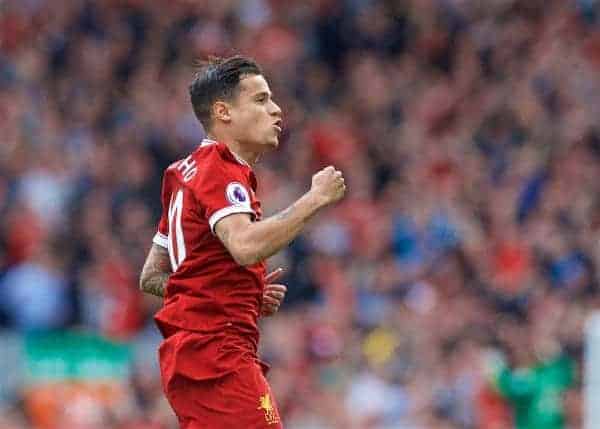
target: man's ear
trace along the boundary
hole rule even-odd
[[[212,109],[213,117],[217,120],[228,123],[231,119],[230,107],[228,103],[221,101],[216,101],[213,105]]]

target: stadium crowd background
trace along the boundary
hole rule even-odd
[[[274,366],[269,374],[287,429],[402,429],[511,428],[511,402],[500,395],[501,357],[510,368],[540,365],[558,358],[576,368],[557,389],[539,393],[567,418],[547,428],[579,428],[582,424],[581,362],[584,319],[598,304],[600,213],[600,9],[594,0],[419,0],[391,1],[345,0],[96,1],[2,0],[0,4],[0,306],[1,341],[0,428],[52,428],[96,429],[175,428],[175,420],[162,396],[156,361],[157,332],[150,318],[161,302],[138,292],[137,278],[159,219],[161,170],[196,146],[204,135],[192,112],[187,93],[195,59],[241,52],[262,63],[285,118],[285,135],[278,151],[264,157],[257,168],[260,196],[268,214],[283,208],[308,189],[312,173],[330,163],[345,171],[349,194],[339,206],[319,215],[303,235],[269,264],[286,268],[287,300],[278,315],[262,324],[262,356]],[[52,391],[62,406],[51,419],[29,391],[20,343],[29,334],[66,329],[91,332],[134,348],[133,365],[116,402],[96,400],[83,391],[68,399],[58,387]]]

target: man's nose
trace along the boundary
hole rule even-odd
[[[277,104],[274,102],[272,102],[272,109],[271,114],[274,115],[280,116],[282,115],[282,111],[278,104]]]

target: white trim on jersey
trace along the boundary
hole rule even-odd
[[[159,232],[157,232],[153,238],[153,243],[165,248],[168,248],[168,237],[163,234]]]
[[[206,138],[204,139],[203,139],[200,145],[200,147],[203,147],[211,145],[217,143],[216,141]]]
[[[242,213],[248,213],[256,216],[255,212],[251,208],[243,206],[237,205],[235,206],[228,206],[221,209],[217,211],[210,217],[209,222],[210,228],[214,235],[215,231],[215,226],[217,222],[225,217],[233,214]]]

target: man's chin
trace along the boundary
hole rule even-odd
[[[267,151],[272,150],[276,150],[279,145],[279,139],[277,138],[269,140],[265,143],[265,147]]]

